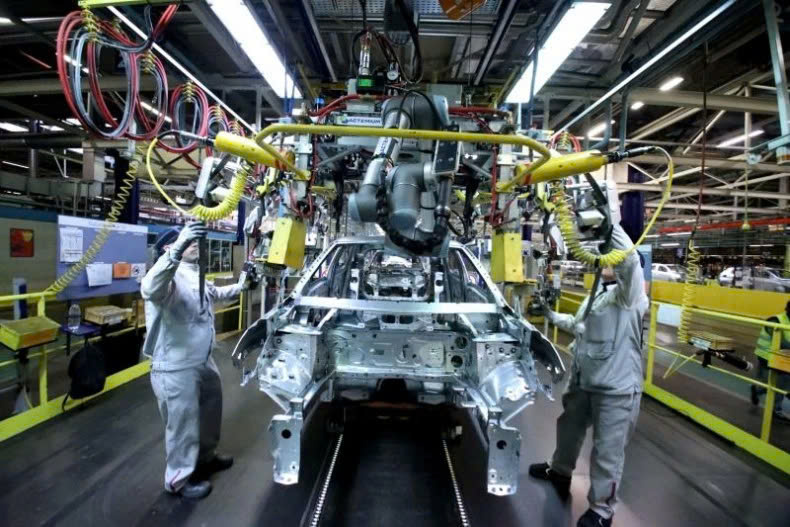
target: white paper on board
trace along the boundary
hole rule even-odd
[[[89,287],[109,285],[112,283],[112,264],[96,263],[94,264],[89,264],[86,269]]]
[[[79,261],[83,254],[83,233],[82,229],[74,227],[60,227],[60,261],[66,263],[71,263]]]

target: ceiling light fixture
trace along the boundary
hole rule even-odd
[[[746,134],[742,134],[740,135],[722,142],[717,145],[718,148],[726,147],[743,142],[746,138]],[[749,137],[755,137],[763,134],[765,130],[759,129],[752,131],[749,135]]]
[[[293,91],[294,98],[302,98],[301,92],[296,88],[281,59],[257,22],[245,0],[208,0],[208,4],[217,17],[240,46],[255,67],[277,95],[281,98],[289,97]]]
[[[659,87],[659,91],[667,91],[671,90],[679,85],[684,81],[684,77],[677,76],[668,80]]]
[[[141,105],[144,109],[157,116],[157,118],[160,114],[161,113],[149,104],[143,101],[141,101]],[[169,123],[173,122],[172,121],[172,120],[169,116],[165,115],[164,120]]]
[[[2,163],[8,165],[24,169],[29,169],[29,166],[27,166],[11,162],[7,161],[2,161]]]
[[[615,94],[619,92],[626,86],[686,41],[693,35],[727,10],[735,4],[737,0],[726,0],[710,13],[667,46],[652,57],[624,79],[610,89],[593,103],[561,127],[558,131],[564,131],[577,122]]]
[[[630,108],[632,110],[638,110],[642,108],[645,104],[641,101],[637,101],[633,103]]]
[[[660,246],[663,247],[677,247],[681,244],[677,243],[661,243]]]
[[[588,131],[587,136],[588,137],[592,137],[601,132],[605,130],[606,124],[605,122],[602,122],[593,127]],[[615,120],[611,120],[611,124],[615,124]]]
[[[27,127],[22,127],[22,126],[7,122],[0,122],[0,128],[9,132],[27,132],[29,131]]]
[[[540,49],[538,55],[538,67],[534,85],[534,93],[537,94],[574,49],[601,18],[609,7],[609,4],[598,2],[574,2],[564,14]],[[534,60],[531,60],[527,67],[506,98],[507,103],[522,103],[529,102],[533,76]]]

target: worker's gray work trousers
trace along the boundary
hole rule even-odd
[[[208,461],[214,456],[220,437],[222,406],[221,380],[214,359],[210,357],[202,366],[172,371],[152,370],[151,375],[151,383],[158,402],[159,410],[165,425],[165,444],[166,456],[165,491],[176,492],[184,485],[198,463]]]
[[[571,476],[588,428],[591,424],[593,428],[593,446],[590,462],[590,478],[591,482],[588,498],[590,508],[606,519],[613,516],[624,464],[625,448],[634,430],[640,407],[641,393],[621,395],[612,395],[582,390],[572,385],[563,397],[564,413],[557,419],[557,445],[550,467],[558,473],[567,476]]]

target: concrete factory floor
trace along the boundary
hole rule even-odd
[[[213,478],[214,490],[207,500],[192,502],[169,496],[162,491],[164,461],[163,430],[147,376],[104,395],[82,409],[56,418],[0,444],[0,524],[5,526],[30,525],[88,526],[133,525],[299,526],[327,449],[335,439],[326,437],[322,416],[315,418],[305,436],[300,484],[288,487],[273,484],[266,426],[276,407],[254,387],[241,388],[227,354],[235,341],[224,341],[216,355],[225,382],[222,451],[235,456],[235,467]],[[790,478],[653,401],[645,397],[635,436],[629,445],[621,495],[622,501],[614,524],[622,526],[682,526],[710,525],[787,526],[790,522]],[[448,525],[448,477],[437,435],[417,433],[406,423],[400,439],[413,442],[393,448],[392,431],[400,426],[395,421],[348,442],[339,458],[333,493],[340,495],[326,511],[334,513],[327,525]],[[516,418],[523,435],[518,494],[501,499],[484,493],[485,459],[471,426],[466,426],[461,442],[449,447],[472,526],[572,526],[587,507],[589,436],[574,476],[570,503],[563,504],[549,486],[526,476],[528,463],[548,459],[554,448],[555,420],[562,410],[559,402],[543,399]],[[401,479],[392,479],[392,470],[404,473]],[[374,441],[386,441],[379,449]]]

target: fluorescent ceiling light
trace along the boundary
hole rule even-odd
[[[50,131],[62,131],[65,130],[61,127],[53,125],[49,125],[44,124],[40,125],[40,127],[45,130]]]
[[[69,56],[65,56],[65,61],[74,66],[76,65],[74,60]],[[89,72],[88,68],[86,67],[82,67],[81,69],[84,73],[88,74]]]
[[[161,113],[149,104],[143,101],[141,101],[141,105],[144,109],[157,116]],[[166,115],[163,119],[167,122],[171,124],[172,120],[170,117]]]
[[[668,233],[668,236],[690,236],[690,232],[675,232],[673,233]]]
[[[534,91],[536,95],[553,74],[600,19],[609,7],[609,4],[597,2],[575,2],[568,9],[540,49],[538,55],[538,68],[535,77]],[[534,64],[533,59],[506,98],[507,103],[529,102]]]
[[[773,244],[750,244],[749,247],[773,247]]]
[[[739,143],[743,142],[746,138],[746,134],[742,134],[718,144],[717,147],[722,148],[720,147],[725,147],[733,145]],[[749,135],[749,137],[755,137],[763,134],[765,132],[761,129],[752,131]]]
[[[293,89],[294,98],[302,98],[302,94],[294,85],[293,80],[286,70],[284,65],[279,56],[269,42],[244,0],[208,0],[209,6],[231,35],[237,42],[261,75],[280,98],[289,97]]]
[[[637,101],[633,103],[630,108],[632,110],[637,110],[641,109],[644,105],[644,102],[640,101]]]
[[[679,243],[661,243],[660,246],[663,247],[676,247],[680,245]]]
[[[29,131],[27,127],[23,127],[12,123],[6,122],[0,122],[0,128],[9,132],[27,132]]]
[[[647,235],[646,238],[655,238],[659,236],[658,234],[650,234],[652,235]]]
[[[67,123],[74,126],[81,126],[81,124],[79,120],[75,118],[69,118],[64,121]]]
[[[84,152],[83,148],[69,148],[66,150],[80,154],[83,154]]]
[[[587,137],[591,137],[603,131],[606,127],[606,123],[604,122],[593,127],[588,131],[587,136]],[[615,124],[615,120],[611,120],[611,124]]]
[[[659,87],[659,91],[668,91],[676,87],[681,84],[685,80],[681,77],[677,76],[668,80]]]
[[[11,162],[7,161],[2,161],[2,163],[8,165],[16,167],[25,169],[29,169],[29,166],[27,166]]]

